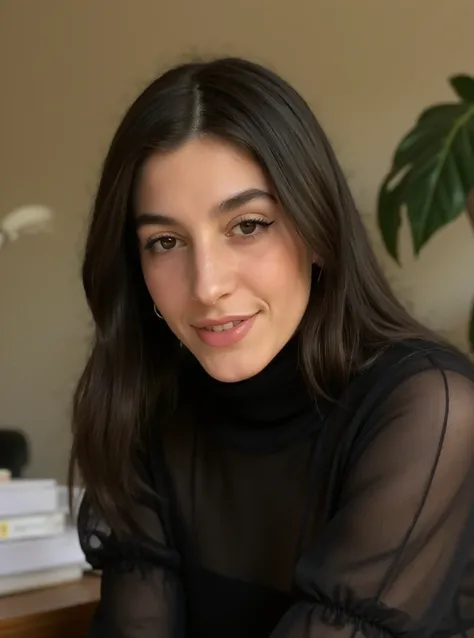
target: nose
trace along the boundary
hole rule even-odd
[[[195,247],[193,252],[192,277],[191,275],[192,287],[192,295],[193,299],[207,306],[212,306],[216,304],[218,300],[232,293],[235,286],[235,270],[232,258],[227,252],[216,246],[207,245],[202,247]]]

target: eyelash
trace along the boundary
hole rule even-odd
[[[259,228],[256,232],[247,235],[243,234],[237,236],[243,239],[255,239],[267,230],[275,221],[269,221],[259,218],[246,218],[241,220],[236,224],[234,226],[232,230],[246,223],[255,224]],[[164,234],[160,236],[151,238],[145,245],[145,250],[154,251],[158,254],[164,254],[168,252],[173,252],[175,248],[156,250],[155,247],[162,239],[175,239],[181,241],[173,235],[169,234]]]
[[[274,221],[269,221],[259,218],[246,218],[239,221],[233,228],[234,229],[240,226],[245,223],[256,224],[259,229],[258,231],[249,235],[239,235],[239,237],[246,238],[254,238],[260,235],[274,223]]]

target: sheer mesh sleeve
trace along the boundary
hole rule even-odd
[[[86,496],[80,507],[78,523],[80,541],[88,561],[93,568],[102,570],[101,598],[87,638],[183,638],[184,608],[180,579],[178,574],[180,557],[167,543],[157,504],[150,496],[138,505],[134,518],[144,531],[139,535],[135,534],[119,541],[94,512]]]
[[[414,375],[402,382],[381,402],[357,437],[357,449],[346,469],[337,509],[314,550],[304,554],[297,566],[298,599],[271,634],[271,638],[340,638],[356,636],[400,635],[421,637],[453,628],[440,626],[452,617],[456,624],[455,634],[474,625],[472,594],[474,588],[473,557],[469,555],[474,529],[473,511],[474,491],[474,381],[460,374],[433,369]]]

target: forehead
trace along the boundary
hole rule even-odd
[[[215,206],[233,194],[251,188],[269,190],[269,185],[259,165],[246,153],[224,141],[206,138],[190,140],[177,149],[166,153],[156,153],[148,158],[141,171],[137,186],[137,210],[160,208],[169,212],[177,212],[181,209]]]

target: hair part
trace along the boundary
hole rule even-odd
[[[164,419],[175,410],[180,353],[178,342],[165,323],[154,321],[153,306],[142,276],[133,221],[133,201],[136,182],[142,165],[152,153],[171,151],[196,135],[208,135],[226,141],[248,153],[258,163],[269,180],[282,207],[311,251],[321,260],[321,272],[313,281],[309,303],[300,327],[301,361],[308,383],[315,395],[336,399],[353,374],[367,366],[395,340],[437,338],[410,316],[393,294],[375,258],[363,224],[342,171],[327,138],[307,103],[290,85],[268,69],[242,59],[226,58],[205,62],[193,62],[174,67],[152,82],[129,108],[114,137],[105,160],[91,216],[82,271],[84,289],[95,327],[92,349],[76,390],[73,403],[73,441],[69,470],[70,486],[78,469],[89,497],[116,532],[134,524],[129,514],[134,495],[142,488],[139,460],[150,421]]]

